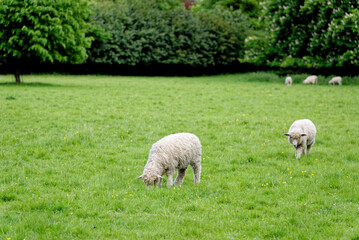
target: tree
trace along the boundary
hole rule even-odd
[[[235,10],[240,10],[246,15],[253,19],[257,19],[260,15],[260,10],[261,10],[259,2],[261,0],[202,0],[198,2],[200,7],[206,9],[212,9],[216,7],[218,5]]]
[[[91,39],[85,35],[88,26],[87,21],[89,17],[90,11],[87,1],[83,0],[74,1],[70,0],[0,0],[0,63],[5,64],[12,67],[15,75],[16,82],[21,83],[20,70],[22,65],[30,63],[43,63],[47,62],[54,63],[82,63],[86,58],[86,48],[90,47]]]
[[[277,0],[269,0],[264,6],[265,11],[264,20],[268,27],[267,32],[267,38],[263,39],[255,38],[247,38],[247,45],[248,49],[246,59],[248,61],[272,66],[310,68],[359,66],[359,2],[356,0],[344,0],[340,1],[326,0],[301,0],[297,1]]]
[[[156,0],[157,4],[161,10],[171,10],[180,8],[182,5],[180,1],[181,0]]]

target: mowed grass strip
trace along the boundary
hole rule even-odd
[[[21,85],[12,84],[13,76],[7,75],[0,80],[0,159],[1,163],[0,186],[0,239],[248,239],[278,238],[287,239],[355,239],[359,237],[359,159],[358,150],[359,128],[359,90],[357,78],[348,78],[342,87],[327,85],[327,79],[319,77],[319,86],[306,86],[298,83],[306,76],[293,76],[294,85],[286,88],[283,78],[271,73],[249,73],[228,75],[196,77],[148,77],[25,75]],[[179,132],[190,132],[196,134],[202,142],[202,175],[200,184],[194,187],[192,169],[188,170],[182,186],[147,189],[138,176],[142,173],[152,144],[164,136]],[[296,161],[293,148],[283,135],[295,119],[311,118],[317,128],[317,138],[311,154]]]

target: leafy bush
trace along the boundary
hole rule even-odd
[[[258,17],[260,17],[261,11],[260,3],[259,5],[260,0],[202,0],[197,4],[196,9],[209,10],[211,10],[219,6],[232,10],[236,11],[240,11],[250,19],[251,25],[255,30],[260,29],[261,29],[261,25],[259,24]]]
[[[265,10],[264,21],[267,25],[268,36],[265,38],[247,38],[246,43],[246,49],[247,49],[245,61],[274,66],[287,67],[293,67],[316,68],[326,67],[359,66],[359,31],[358,27],[359,23],[359,2],[355,0],[333,1],[311,0],[297,1],[271,0],[264,6]]]
[[[142,65],[167,64],[175,64],[195,66],[216,66],[236,63],[244,54],[244,40],[247,34],[248,24],[246,17],[239,12],[235,12],[218,8],[210,12],[193,12],[179,8],[169,11],[164,11],[159,8],[155,0],[144,1],[138,0],[126,0],[116,3],[106,1],[96,5],[94,19],[93,17],[94,26],[90,33],[95,39],[93,46],[88,52],[89,57],[88,62],[93,63],[118,64],[131,66]]]
[[[222,6],[236,10],[241,10],[242,12],[250,17],[254,17],[256,18],[260,16],[260,9],[259,0],[203,0],[199,2],[200,7],[203,8],[208,9],[212,9],[219,5]]]
[[[178,8],[183,7],[183,4],[178,0],[157,0],[157,4],[160,9],[163,10],[172,10]]]

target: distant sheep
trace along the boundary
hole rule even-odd
[[[306,78],[303,82],[303,84],[317,84],[318,82],[318,77],[314,75],[312,76],[310,76]]]
[[[295,150],[295,156],[297,159],[300,158],[301,154],[309,154],[311,151],[312,147],[315,142],[316,132],[316,128],[312,121],[308,119],[305,119],[301,120],[296,120],[290,127],[288,133],[287,133],[283,135],[288,136],[288,140],[293,146]]]
[[[285,80],[285,85],[287,86],[291,86],[293,81],[291,77],[287,77]]]
[[[338,76],[339,77],[335,77],[331,79],[328,83],[331,85],[335,85],[337,82],[338,85],[342,85],[342,78]]]
[[[201,143],[196,135],[188,133],[179,133],[175,134],[172,134],[161,139],[152,145],[149,155],[149,157],[144,169],[143,174],[139,176],[148,187],[153,186],[161,186],[162,182],[162,177],[166,172],[167,178],[167,187],[171,187],[173,184],[173,179],[176,169],[178,169],[178,173],[174,184],[178,185],[182,184],[188,165],[191,165],[194,173],[194,183],[196,184],[200,182],[201,165]]]

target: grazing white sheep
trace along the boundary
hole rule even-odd
[[[335,85],[337,82],[338,85],[342,85],[342,78],[338,76],[337,77],[333,77],[328,83],[331,85]]]
[[[174,184],[178,185],[182,184],[188,165],[191,165],[194,173],[194,182],[195,184],[200,182],[201,165],[201,143],[196,135],[188,133],[179,133],[175,134],[172,134],[161,139],[152,145],[147,163],[146,164],[142,175],[137,178],[142,178],[143,182],[148,186],[161,186],[162,181],[162,177],[166,172],[167,178],[167,187],[171,187],[173,184],[173,176],[178,168],[178,173]]]
[[[285,85],[287,86],[291,86],[293,81],[292,82],[292,78],[290,76],[286,78],[285,81]]]
[[[303,82],[303,84],[317,84],[318,82],[318,77],[314,75],[312,76],[310,76],[306,78]]]
[[[311,151],[312,147],[315,142],[316,130],[316,128],[312,121],[308,119],[305,119],[301,120],[296,120],[290,127],[288,132],[283,135],[288,136],[288,140],[293,146],[295,150],[295,154],[296,158],[300,158],[301,154],[309,154]]]

